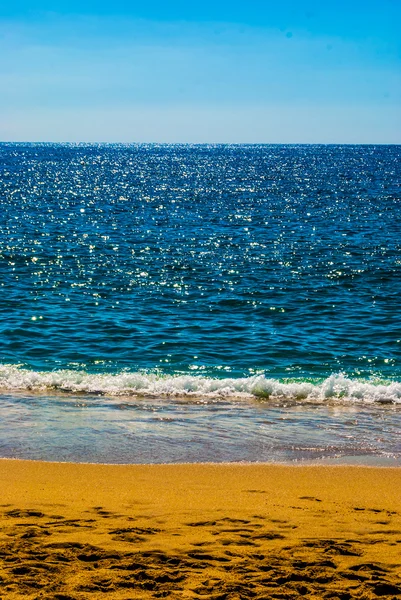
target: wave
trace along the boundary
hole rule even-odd
[[[342,374],[332,375],[324,380],[314,382],[299,380],[287,382],[258,375],[242,378],[232,378],[216,379],[207,377],[188,375],[163,375],[154,373],[124,372],[117,374],[100,373],[96,374],[73,370],[35,371],[13,365],[0,365],[0,390],[4,392],[16,391],[47,392],[51,391],[74,394],[88,393],[113,396],[191,398],[218,399],[260,398],[265,399],[323,402],[331,399],[352,402],[401,404],[401,382],[397,381],[367,380],[351,379]]]

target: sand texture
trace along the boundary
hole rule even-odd
[[[121,466],[65,464],[1,460],[0,464],[1,514],[0,554],[0,599],[84,600],[88,598],[120,599],[185,598],[224,600],[281,598],[348,599],[401,598],[401,469],[360,467],[293,467],[262,465],[201,465]]]

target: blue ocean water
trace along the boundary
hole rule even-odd
[[[21,144],[3,143],[0,147],[0,408],[3,427],[1,455],[83,460],[87,454],[78,443],[80,425],[70,423],[71,414],[91,415],[86,440],[95,434],[103,440],[91,460],[140,462],[189,459],[254,460],[290,459],[316,452],[321,456],[384,454],[401,460],[399,435],[401,396],[401,146],[181,145]],[[355,411],[373,434],[358,445],[358,426],[353,427],[348,448],[328,434],[333,423],[353,422]],[[296,426],[275,445],[269,443],[280,429],[277,423],[287,410],[294,410]],[[171,424],[181,422],[183,411],[195,425],[185,424],[188,439],[177,456],[172,450],[180,436]],[[143,434],[141,411],[150,409],[161,418]],[[234,442],[247,422],[246,451]],[[259,422],[278,410],[267,433]],[[125,419],[127,409],[134,424],[128,436]],[[114,450],[106,450],[113,435],[119,439]],[[115,424],[116,405],[125,416]],[[322,439],[314,437],[319,426],[326,432]],[[217,455],[213,423],[219,431]],[[35,429],[42,431],[35,442],[31,438]],[[221,436],[226,439],[227,452],[221,449]],[[63,451],[57,449],[57,439],[63,439]],[[193,454],[201,437],[205,444]],[[43,434],[44,422],[54,424]],[[144,449],[155,446],[152,457]],[[56,441],[48,432],[57,430]]]

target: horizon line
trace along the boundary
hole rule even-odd
[[[152,145],[163,146],[258,146],[401,146],[401,140],[398,142],[226,142],[222,141],[218,142],[182,142],[178,141],[172,142],[163,142],[151,141],[143,142],[101,141],[86,141],[82,140],[78,141],[34,140],[0,140],[0,145],[11,144],[28,144],[37,145],[41,144],[46,145],[54,144],[75,146],[82,145],[104,145],[139,146],[148,146]]]

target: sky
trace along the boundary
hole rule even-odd
[[[69,0],[14,1],[0,3],[0,141],[140,142],[225,143],[401,143],[401,0],[280,0],[205,0],[201,1]]]

